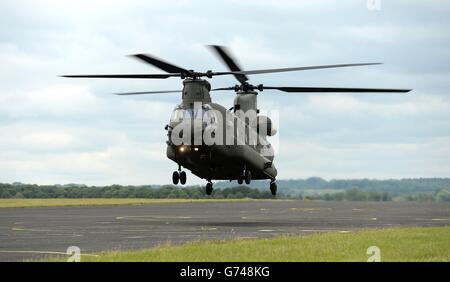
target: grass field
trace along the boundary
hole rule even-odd
[[[365,262],[371,256],[366,253],[369,246],[379,246],[382,261],[420,261],[424,262],[433,261],[450,261],[450,227],[437,227],[435,228],[398,228],[357,231],[349,233],[323,233],[304,236],[285,236],[268,239],[217,241],[194,242],[176,246],[168,244],[162,245],[151,249],[135,251],[118,251],[99,253],[97,257],[82,257],[82,261],[105,261],[109,262],[130,261],[134,262],[145,261],[160,261],[219,262],[224,261],[228,262],[263,261],[314,261],[335,262],[346,261]]]
[[[0,199],[0,208],[15,208],[38,207],[74,206],[85,206],[108,205],[136,205],[159,204],[175,203],[208,202],[238,202],[261,201],[273,201],[270,199],[251,199],[247,198],[241,199],[145,199],[129,198],[123,199],[87,198],[81,199]]]

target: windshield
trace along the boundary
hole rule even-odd
[[[183,120],[193,120],[191,119],[202,120],[206,123],[214,123],[216,119],[215,114],[209,109],[199,108],[201,109],[195,108],[190,108],[186,109],[176,108],[172,113],[172,115],[170,121],[175,123],[180,122]]]
[[[189,108],[184,111],[184,119],[193,119],[191,118],[198,119],[202,119],[204,115],[206,112],[202,109],[196,109]]]
[[[182,121],[184,115],[184,111],[185,110],[177,108],[179,109],[175,109],[172,113],[172,115],[170,121],[173,122],[178,122]]]

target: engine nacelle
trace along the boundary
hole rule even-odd
[[[258,134],[264,134],[264,133],[268,136],[273,136],[277,133],[277,129],[275,125],[273,123],[270,118],[266,116],[261,115],[257,117],[257,130]]]

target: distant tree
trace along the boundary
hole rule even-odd
[[[450,189],[445,189],[445,188],[438,191],[437,192],[435,197],[437,201],[450,201]]]
[[[345,194],[341,192],[337,193],[335,193],[334,196],[334,200],[339,201],[343,201],[345,197]]]
[[[20,192],[18,192],[12,197],[18,199],[23,199],[24,197],[22,193]]]
[[[11,198],[11,195],[8,190],[4,189],[1,194],[1,198]]]
[[[361,189],[357,188],[351,188],[353,189],[346,190],[345,193],[345,200],[352,201],[366,201],[368,198],[368,193]]]

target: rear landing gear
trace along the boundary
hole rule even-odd
[[[238,176],[237,181],[239,185],[243,185],[244,180],[247,185],[251,183],[252,175],[250,170],[246,169],[244,169],[241,175]]]
[[[213,191],[213,186],[211,182],[208,182],[206,185],[206,193],[207,195],[211,195]]]
[[[251,176],[251,171],[247,169],[246,169],[244,173],[244,176],[245,182],[247,185],[251,183],[252,175]]]
[[[276,180],[272,180],[270,183],[270,190],[272,195],[275,196],[277,193],[277,185],[275,181]]]

